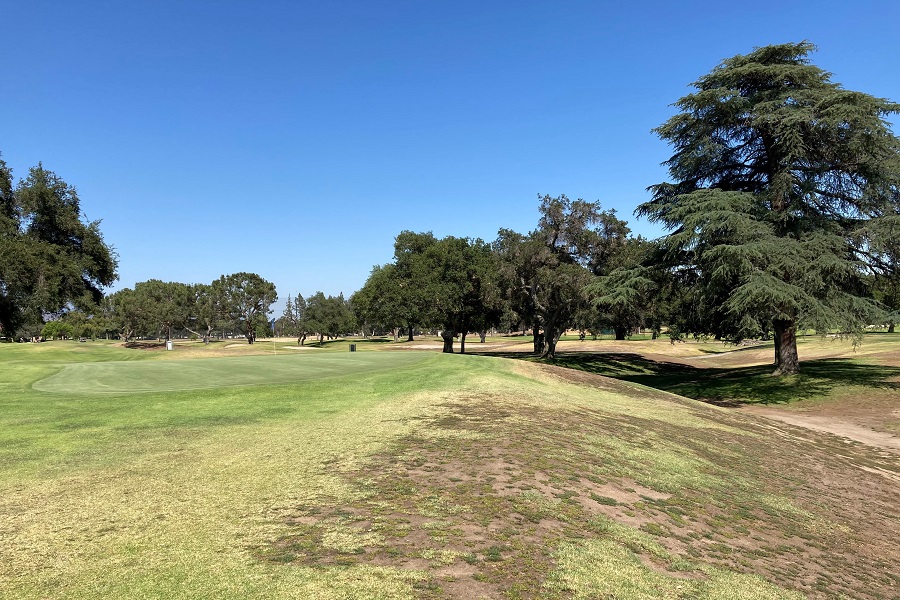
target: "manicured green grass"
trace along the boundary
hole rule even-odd
[[[878,475],[848,467],[850,459],[881,469],[880,459],[824,439],[816,446],[787,436],[775,438],[754,419],[626,383],[615,384],[519,361],[423,352],[372,352],[179,358],[179,353],[124,349],[108,343],[0,345],[0,598],[442,598],[587,598],[710,597],[796,598],[815,581],[831,593],[873,598],[891,588],[884,576],[896,528],[877,511],[886,506]],[[829,462],[846,483],[859,479],[878,500],[869,508],[806,477],[811,465]],[[770,463],[770,454],[798,457],[790,464]],[[801,577],[790,570],[799,559],[805,567]],[[765,554],[741,542],[753,538]],[[862,549],[845,557],[846,546]]]
[[[99,362],[84,362],[65,365],[59,372],[32,385],[35,390],[45,392],[94,395],[188,390],[270,384],[298,383],[327,377],[359,375],[375,371],[411,365],[424,359],[422,354],[357,353],[340,354],[264,355],[157,361]]]

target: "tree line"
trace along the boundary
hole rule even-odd
[[[603,211],[599,203],[546,195],[540,198],[541,218],[536,229],[525,235],[503,228],[494,242],[450,236],[438,239],[431,233],[400,232],[395,241],[393,262],[375,267],[364,286],[351,297],[351,304],[364,328],[406,332],[411,340],[414,329],[437,330],[443,338],[443,352],[454,352],[454,339],[460,338],[460,352],[465,352],[466,337],[471,332],[483,333],[495,327],[508,331],[530,329],[534,335],[534,351],[542,356],[553,359],[561,334],[572,326],[595,334],[606,328],[613,329],[621,339],[635,327],[649,325],[658,330],[651,302],[632,301],[623,309],[616,298],[604,293],[588,294],[585,290],[596,281],[611,282],[623,269],[636,268],[651,245],[641,237],[629,237],[627,223],[617,218],[614,211]],[[638,279],[628,278],[618,287],[643,285]]]
[[[397,238],[393,263],[376,267],[363,289],[354,296],[366,322],[409,328],[416,324],[442,328],[445,351],[452,352],[452,336],[459,331],[464,352],[465,332],[509,320],[531,325],[535,352],[552,359],[560,334],[567,328],[611,327],[619,338],[636,325],[658,330],[665,324],[674,340],[693,333],[732,341],[760,337],[773,339],[776,374],[799,373],[796,335],[799,328],[858,334],[868,325],[885,322],[892,332],[900,310],[900,142],[886,118],[900,111],[900,105],[832,83],[831,75],[809,61],[814,45],[804,42],[768,46],[726,60],[693,84],[695,91],[676,102],[678,113],[654,131],[676,149],[667,163],[671,180],[648,187],[653,199],[638,206],[636,213],[664,226],[669,233],[653,243],[628,236],[627,224],[596,203],[543,196],[538,227],[526,235],[503,229],[494,243],[403,232]]]
[[[43,337],[80,337],[113,336],[129,341],[135,338],[155,337],[170,340],[177,333],[187,333],[208,342],[217,330],[222,338],[229,332],[244,336],[250,344],[269,329],[268,315],[277,296],[274,284],[253,273],[242,272],[223,276],[208,284],[190,284],[178,282],[166,282],[154,279],[138,283],[132,288],[125,288],[107,296],[90,310],[69,310],[58,319],[49,321],[42,330]]]
[[[801,42],[762,47],[726,60],[692,84],[695,90],[674,103],[678,113],[654,131],[675,150],[667,162],[669,181],[649,186],[651,199],[637,207],[636,214],[662,225],[668,233],[656,241],[630,235],[628,224],[596,202],[541,195],[539,222],[528,234],[501,228],[495,241],[403,231],[396,237],[392,262],[374,267],[364,286],[348,299],[320,294],[290,299],[276,326],[303,344],[307,338],[382,331],[411,338],[416,330],[440,332],[445,352],[453,352],[456,337],[464,353],[467,334],[492,328],[532,330],[535,353],[553,359],[562,332],[573,327],[585,333],[611,329],[620,340],[637,327],[666,332],[676,340],[693,334],[735,342],[749,338],[773,338],[776,374],[798,373],[797,331],[804,328],[858,334],[871,324],[886,324],[892,332],[900,310],[900,142],[887,119],[900,112],[898,103],[845,89],[809,60],[815,46]],[[97,222],[84,221],[74,189],[40,165],[15,187],[6,164],[0,161],[0,334],[8,336],[31,323],[43,323],[63,313],[100,305],[122,334],[184,327],[208,337],[217,322],[239,324],[252,343],[275,298],[275,287],[248,273],[225,276],[206,286],[149,281],[102,299],[102,289],[116,279],[117,256],[103,241]],[[246,291],[260,284],[251,302]]]

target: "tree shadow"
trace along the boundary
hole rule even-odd
[[[753,351],[764,349],[772,349],[774,346],[773,342],[744,345],[740,347],[733,347],[723,344],[723,346],[727,348],[726,352],[730,354]],[[724,353],[720,350],[710,349],[700,347],[696,349],[701,353],[707,355],[719,355]]]
[[[836,389],[850,386],[900,392],[900,368],[859,362],[845,358],[833,358],[804,361],[801,365],[802,373],[792,376],[778,377],[772,376],[773,366],[768,365],[728,368],[701,368],[679,363],[652,360],[638,354],[626,353],[583,353],[561,354],[553,361],[543,361],[533,356],[505,352],[502,356],[552,364],[636,383],[720,406],[733,407],[749,404],[769,405],[827,396]]]
[[[123,344],[124,347],[129,349],[152,350],[159,350],[165,348],[165,342],[151,341],[145,341],[130,341]]]

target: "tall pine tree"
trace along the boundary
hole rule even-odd
[[[900,111],[900,105],[862,93],[846,90],[831,81],[831,75],[808,61],[814,45],[803,42],[763,47],[728,59],[692,85],[697,89],[674,104],[681,111],[654,131],[674,146],[675,153],[666,163],[673,181],[649,187],[654,198],[636,211],[672,231],[663,241],[670,261],[681,269],[693,270],[706,298],[719,298],[725,314],[702,325],[734,339],[761,331],[774,331],[776,375],[799,373],[796,337],[798,325],[858,331],[870,319],[873,305],[863,298],[867,248],[859,231],[872,231],[871,222],[897,212],[900,144],[885,118]]]

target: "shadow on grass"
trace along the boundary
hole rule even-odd
[[[377,338],[360,339],[354,338],[338,338],[327,340],[320,342],[315,338],[311,339],[307,338],[304,345],[317,348],[325,348],[343,345],[354,344],[360,347],[368,345],[388,344],[394,341],[390,338],[382,338]]]
[[[655,361],[633,353],[585,353],[561,354],[553,361],[541,361],[535,357],[505,352],[505,357],[544,362],[636,383],[721,406],[733,407],[745,404],[781,404],[802,399],[824,398],[843,387],[857,387],[896,391],[900,392],[900,368],[862,363],[852,359],[838,358],[804,361],[799,376],[772,377],[773,366],[769,365],[729,368],[702,368],[676,363]]]
[[[129,349],[152,350],[159,350],[165,348],[165,342],[149,341],[132,341],[124,343],[124,347]]]

